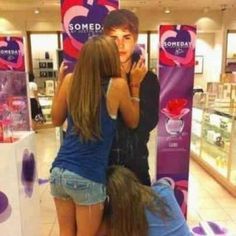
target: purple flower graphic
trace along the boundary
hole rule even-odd
[[[190,111],[191,110],[187,108],[183,108],[187,105],[187,99],[179,98],[181,99],[173,99],[168,101],[166,107],[161,110],[168,118],[173,119],[180,119]]]
[[[34,154],[29,152],[29,150],[27,149],[25,149],[23,154],[22,167],[21,177],[22,183],[23,184],[26,195],[26,196],[31,197],[33,192],[33,187],[35,180],[35,175],[36,171]]]
[[[201,236],[210,235],[211,232],[211,235],[220,236],[225,236],[229,235],[227,229],[216,223],[215,222],[207,221],[208,222],[203,222],[199,224],[199,226],[194,227],[192,230],[193,235],[196,236]]]
[[[11,214],[11,207],[8,200],[7,196],[2,192],[0,190],[0,223],[1,223],[7,220]]]

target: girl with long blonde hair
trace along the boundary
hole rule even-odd
[[[52,121],[55,126],[61,126],[66,118],[68,122],[68,126],[65,138],[55,159],[52,165],[50,180],[51,192],[53,196],[56,207],[60,232],[60,236],[95,236],[102,219],[104,202],[106,197],[106,171],[111,143],[115,133],[116,125],[116,118],[118,109],[128,127],[135,128],[139,121],[139,90],[141,79],[135,76],[132,82],[134,86],[129,88],[126,80],[121,78],[120,64],[118,51],[114,40],[106,36],[101,36],[92,38],[86,42],[81,51],[79,60],[75,66],[73,73],[68,75],[64,79],[61,75],[56,93],[53,100],[52,111]]]

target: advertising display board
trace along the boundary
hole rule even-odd
[[[72,71],[75,63],[80,54],[80,51],[83,45],[90,37],[101,34],[103,30],[102,24],[105,17],[109,12],[113,10],[118,8],[118,0],[89,0],[85,1],[79,0],[61,0],[61,10],[63,30],[63,42],[64,60],[69,67],[69,71]]]
[[[157,160],[157,179],[165,178],[169,181],[174,191],[178,202],[185,216],[187,213],[187,201],[188,185],[189,167],[190,147],[191,125],[191,117],[193,90],[193,85],[195,58],[195,51],[196,29],[194,26],[180,25],[160,25],[159,60],[159,75],[161,92],[160,97],[160,105],[158,129]]]
[[[9,36],[5,37],[0,37],[0,142],[11,142],[11,131],[25,131],[30,130],[29,111],[28,101],[27,96],[27,76],[25,72],[24,52],[23,39],[22,37],[12,37]]]

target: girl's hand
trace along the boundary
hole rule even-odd
[[[147,72],[147,68],[144,63],[144,59],[142,58],[140,58],[138,62],[133,63],[130,73],[130,83],[140,85],[140,84],[144,78]]]
[[[66,73],[65,73],[68,68],[68,67],[65,63],[64,61],[63,61],[60,66],[58,74],[58,82],[60,83],[64,80]]]

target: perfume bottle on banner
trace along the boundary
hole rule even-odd
[[[167,102],[166,107],[165,107],[160,111],[166,115],[165,125],[167,133],[171,135],[177,135],[181,134],[184,128],[184,119],[183,117],[191,110],[185,107],[187,104],[187,99],[181,98],[175,99],[171,99]]]

